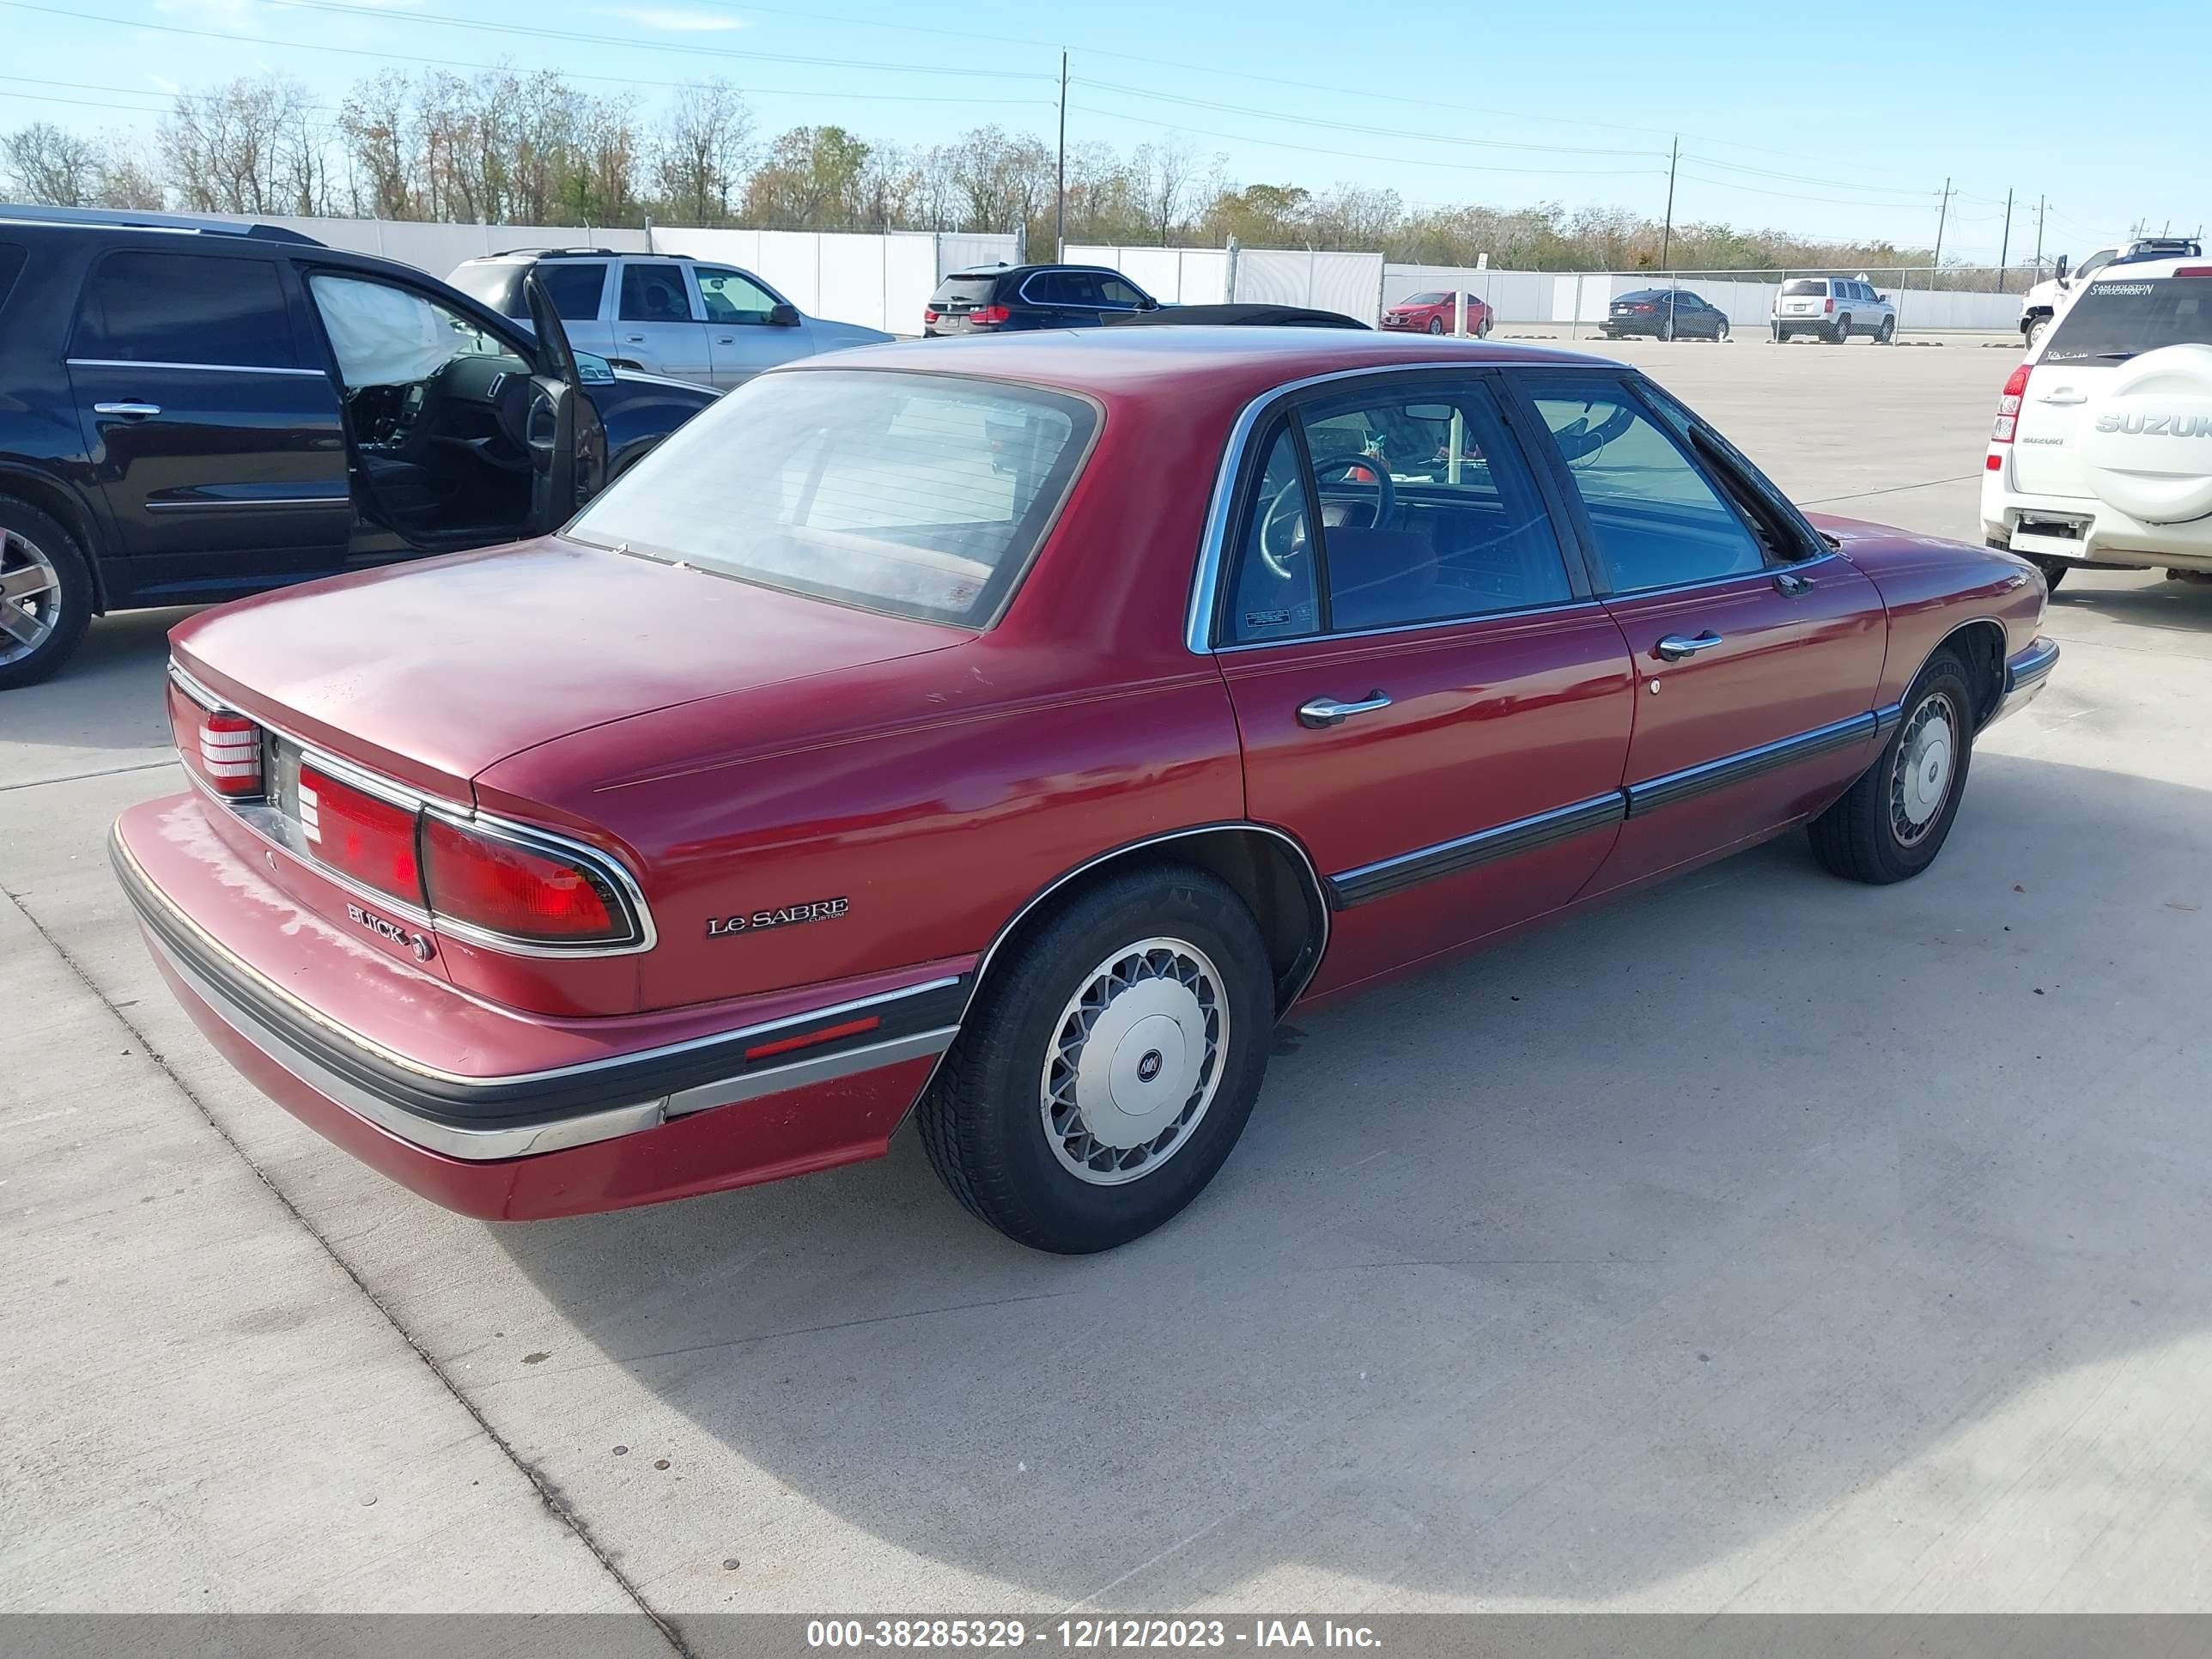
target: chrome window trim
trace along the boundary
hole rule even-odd
[[[1653,587],[1627,589],[1610,592],[1602,596],[1602,601],[1630,602],[1700,590],[1715,589],[1731,582],[1764,580],[1771,584],[1777,576],[1784,573],[1794,573],[1844,557],[1838,550],[1832,549],[1824,553],[1802,560],[1764,565],[1761,568],[1702,577]]]
[[[514,939],[434,913],[354,882],[319,860],[301,860],[324,878],[380,912],[391,911],[420,927],[508,955],[545,959],[588,959],[647,952],[658,944],[657,926],[641,885],[622,862],[601,848],[538,826],[502,817],[467,803],[435,796],[383,777],[332,753],[275,721],[234,711],[292,744],[317,769],[397,807],[422,814],[532,850],[545,851],[586,865],[604,878],[631,908],[637,937],[617,943],[563,946]],[[169,676],[191,699],[210,712],[232,707],[171,660]],[[268,836],[243,814],[232,813],[262,841],[298,859],[299,852]],[[211,799],[224,801],[185,767],[186,772]]]
[[[1354,641],[1463,627],[1496,621],[1508,623],[1580,611],[1601,611],[1601,601],[1591,597],[1503,610],[1474,612],[1416,622],[1355,629],[1288,635],[1275,639],[1219,645],[1210,653],[1224,657],[1295,645],[1312,645]]]
[[[1251,399],[1238,414],[1224,445],[1199,546],[1199,556],[1185,619],[1184,642],[1190,654],[1210,658],[1219,649],[1212,643],[1213,614],[1218,601],[1236,485],[1255,428],[1262,412],[1283,398],[1313,387],[1346,380],[1436,371],[1476,373],[1543,368],[1571,370],[1622,367],[1594,358],[1587,363],[1460,359],[1425,360],[1362,365],[1277,384]],[[1309,635],[1279,641],[1254,641],[1242,649],[1304,642],[1337,635]],[[1529,457],[1532,469],[1540,464],[1537,457]],[[1514,613],[1477,613],[1484,617]]]
[[[1142,307],[1120,306],[1034,299],[1027,292],[1030,283],[1044,276],[1057,274],[1057,271],[1038,270],[1026,276],[1014,297],[1025,304],[1067,309],[1083,309],[1103,313],[1131,313],[1142,310]],[[1060,270],[1076,270],[1099,276],[1111,275],[1126,283],[1129,279],[1109,267],[1060,267]],[[1137,289],[1133,282],[1129,286]]]
[[[71,357],[64,360],[68,366],[94,368],[296,376],[329,380],[328,371],[318,368],[153,361],[118,360]]]

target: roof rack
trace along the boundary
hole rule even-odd
[[[543,257],[623,257],[617,250],[604,247],[526,246],[499,250],[479,257],[496,258],[530,255]],[[654,256],[667,258],[689,256]]]
[[[284,226],[257,221],[131,210],[60,207],[33,204],[0,204],[0,217],[19,222],[104,226],[172,232],[228,235],[316,246],[325,246],[313,238]]]

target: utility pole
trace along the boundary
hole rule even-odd
[[[1068,53],[1063,50],[1060,85],[1058,155],[1056,169],[1055,241],[1054,260],[1063,260],[1065,257],[1065,184],[1066,99],[1068,79]]]
[[[2008,187],[2005,211],[2003,236],[2001,245],[2001,252],[1998,273],[2001,293],[2008,291],[2007,270],[2009,240],[2009,224],[2012,215],[2014,191]]]
[[[1674,195],[1676,167],[1679,157],[1679,135],[1674,140],[1670,154],[1665,223],[1662,231],[1662,243],[1661,269],[1663,272],[1669,269],[1672,208]]]
[[[2037,210],[2036,234],[2035,276],[2037,280],[2041,280],[2042,251],[2045,215],[2046,198],[2039,193]]]
[[[1941,248],[1948,217],[1948,203],[1953,191],[1951,179],[1947,177],[1939,212],[1939,226],[1935,245],[1931,270],[1930,290],[1934,290],[1940,273]]]

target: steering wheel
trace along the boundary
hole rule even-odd
[[[1291,561],[1303,553],[1304,540],[1303,483],[1295,477],[1274,493],[1262,514],[1257,548],[1264,564],[1278,578],[1287,580],[1293,577]],[[1317,484],[1324,473],[1357,468],[1371,475],[1368,479],[1340,479],[1335,488],[1374,489],[1376,501],[1372,522],[1379,527],[1395,514],[1396,501],[1395,484],[1381,458],[1360,453],[1314,459],[1311,468]],[[1288,539],[1279,547],[1279,528],[1288,531]]]

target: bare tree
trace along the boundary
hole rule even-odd
[[[70,207],[91,206],[100,202],[104,171],[100,147],[91,140],[46,122],[38,122],[8,135],[0,143],[0,165],[4,165],[9,192],[18,199],[33,204]]]
[[[161,125],[159,141],[167,184],[188,209],[246,214],[325,213],[331,208],[324,135],[305,88],[289,76],[240,79],[209,93],[180,94]]]
[[[1147,238],[1165,246],[1185,217],[1194,183],[1200,175],[1200,164],[1186,141],[1177,136],[1160,143],[1142,145],[1133,153],[1132,162]]]
[[[737,89],[723,79],[683,88],[678,94],[663,120],[654,144],[653,160],[654,185],[664,210],[691,223],[718,223],[729,218],[732,202],[750,166],[754,121],[750,107]]]

